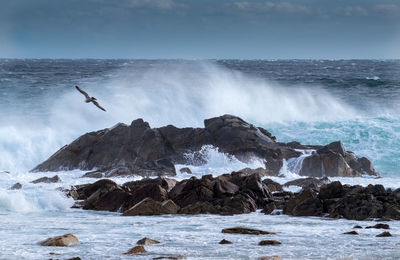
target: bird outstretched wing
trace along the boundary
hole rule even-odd
[[[89,95],[84,91],[77,86],[74,87],[88,99],[90,99]]]
[[[104,111],[107,111],[101,106],[100,106],[96,100],[92,100],[92,103],[100,109]]]

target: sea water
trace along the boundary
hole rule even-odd
[[[209,215],[187,216],[121,217],[119,213],[88,211],[70,208],[74,202],[57,189],[95,181],[88,178],[81,178],[83,171],[32,173],[28,171],[59,149],[84,133],[110,127],[119,122],[128,123],[137,118],[142,118],[153,127],[173,124],[179,127],[195,126],[202,127],[204,119],[225,114],[235,114],[249,122],[267,129],[281,141],[287,142],[295,140],[305,144],[324,144],[341,139],[346,148],[371,160],[382,178],[331,178],[345,183],[365,185],[379,183],[392,188],[399,188],[400,126],[399,106],[400,90],[400,61],[331,61],[325,60],[255,61],[221,60],[217,61],[137,60],[0,60],[0,259],[63,259],[79,256],[83,259],[129,259],[133,257],[120,254],[132,248],[136,241],[146,236],[161,241],[160,245],[146,246],[149,254],[137,258],[146,259],[163,255],[184,255],[189,259],[253,259],[265,255],[279,255],[286,259],[396,259],[400,257],[400,225],[397,220],[389,222],[393,238],[375,238],[380,230],[362,229],[359,236],[342,235],[355,225],[372,226],[373,222],[294,217],[282,215],[265,215],[259,212],[234,216],[215,216]],[[187,166],[199,177],[205,174],[217,175],[248,167],[255,168],[263,166],[263,160],[256,158],[246,164],[218,151],[212,147],[204,147],[203,152],[209,160],[203,166],[176,165],[177,172]],[[79,246],[67,248],[49,248],[40,246],[36,243],[48,237],[67,233],[74,233],[82,241]],[[276,232],[274,236],[253,236],[222,234],[221,229],[239,225]],[[280,172],[284,177],[272,178],[281,183],[297,178],[298,163],[288,161]],[[99,110],[91,104],[84,103],[84,97],[74,89],[76,84],[98,99],[107,112]],[[29,182],[43,176],[53,177],[57,173],[63,181],[53,184],[34,184]],[[256,244],[263,239],[275,239],[281,241],[283,245],[262,248]],[[22,190],[8,190],[16,181],[23,185]],[[120,184],[139,177],[112,179]],[[233,245],[218,245],[222,238],[233,241]],[[190,175],[178,174],[177,179],[186,178]],[[50,251],[61,255],[49,255]],[[286,188],[295,191],[297,187]]]

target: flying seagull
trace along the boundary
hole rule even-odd
[[[100,109],[104,111],[106,111],[103,107],[99,105],[96,98],[92,97],[91,97],[84,91],[77,86],[75,86],[78,91],[84,95],[86,99],[85,102],[88,103],[92,102],[92,103]]]

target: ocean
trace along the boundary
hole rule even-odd
[[[305,144],[326,144],[341,139],[345,148],[370,159],[383,178],[336,178],[344,183],[366,185],[370,183],[381,183],[390,188],[400,188],[400,61],[395,60],[128,60],[12,60],[0,59],[0,259],[48,259],[54,257],[61,259],[78,256],[84,259],[128,259],[133,257],[120,255],[135,245],[136,241],[146,236],[161,241],[160,245],[148,246],[149,255],[136,258],[146,259],[164,254],[185,256],[189,259],[255,259],[264,255],[279,255],[286,259],[400,259],[398,240],[400,233],[400,222],[390,221],[392,238],[375,238],[376,230],[362,230],[360,236],[346,236],[341,233],[351,230],[354,225],[369,225],[369,222],[307,217],[271,216],[258,212],[230,217],[205,215],[191,216],[122,217],[117,213],[86,211],[71,208],[74,202],[66,197],[56,188],[92,182],[90,178],[81,178],[83,171],[32,173],[28,172],[52,154],[84,133],[110,127],[120,122],[128,124],[134,119],[142,118],[154,127],[172,124],[178,127],[202,127],[204,119],[225,114],[233,114],[268,130],[281,142],[298,141]],[[202,166],[189,166],[197,176],[210,173],[216,175],[248,167],[263,166],[257,158],[246,164],[219,152],[211,147],[204,147],[209,162]],[[278,233],[273,238],[281,241],[282,245],[268,248],[257,246],[258,241],[267,238],[222,234],[221,229],[238,225],[264,229]],[[37,242],[48,237],[72,232],[83,242],[79,246],[68,248],[50,248],[38,246]],[[77,84],[97,99],[108,112],[103,112],[91,104],[84,103],[84,97],[74,88]],[[59,175],[62,182],[54,184],[31,184],[35,178]],[[294,169],[285,166],[280,172],[286,177],[273,179],[281,183],[298,177]],[[16,181],[24,185],[21,190],[8,190]],[[218,245],[222,238],[234,241],[233,245]],[[117,184],[136,178],[115,178]],[[185,174],[178,174],[177,179],[187,178]],[[53,257],[50,252],[62,254]],[[186,165],[176,165],[177,170]]]

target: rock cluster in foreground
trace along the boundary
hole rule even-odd
[[[340,141],[325,146],[309,145],[302,145],[297,142],[284,143],[276,141],[275,137],[266,130],[248,123],[238,117],[230,115],[226,115],[204,120],[204,128],[180,128],[170,125],[159,128],[151,128],[149,124],[141,119],[134,120],[129,126],[121,123],[112,128],[84,134],[70,144],[63,147],[47,160],[35,167],[32,171],[53,171],[79,169],[86,170],[99,169],[95,172],[91,172],[88,176],[105,177],[128,175],[153,176],[172,176],[176,174],[174,164],[201,164],[205,162],[199,150],[206,145],[212,145],[220,151],[236,157],[244,162],[255,156],[265,160],[266,174],[277,176],[285,160],[301,157],[302,153],[298,150],[311,149],[315,150],[312,155],[304,159],[299,174],[305,176],[321,177],[326,176],[342,176],[346,177],[359,176],[363,174],[379,176],[368,159],[364,157],[360,158],[350,151],[346,151]],[[185,155],[190,152],[195,154],[191,159]]]
[[[108,179],[103,179],[91,184],[78,186],[75,191],[67,191],[78,200],[76,207],[93,210],[121,211],[123,216],[177,214],[218,214],[225,215],[249,213],[259,209],[266,214],[273,214],[281,211],[285,214],[296,216],[325,216],[333,218],[343,217],[348,219],[363,220],[376,218],[385,219],[400,219],[400,189],[394,190],[386,189],[381,185],[370,185],[366,187],[343,185],[337,181],[330,183],[328,178],[321,179],[311,178],[297,181],[305,186],[299,193],[288,192],[283,190],[281,185],[269,179],[262,180],[260,174],[254,173],[234,172],[216,177],[207,174],[200,179],[194,177],[179,182],[165,177],[128,182],[120,186]]]

